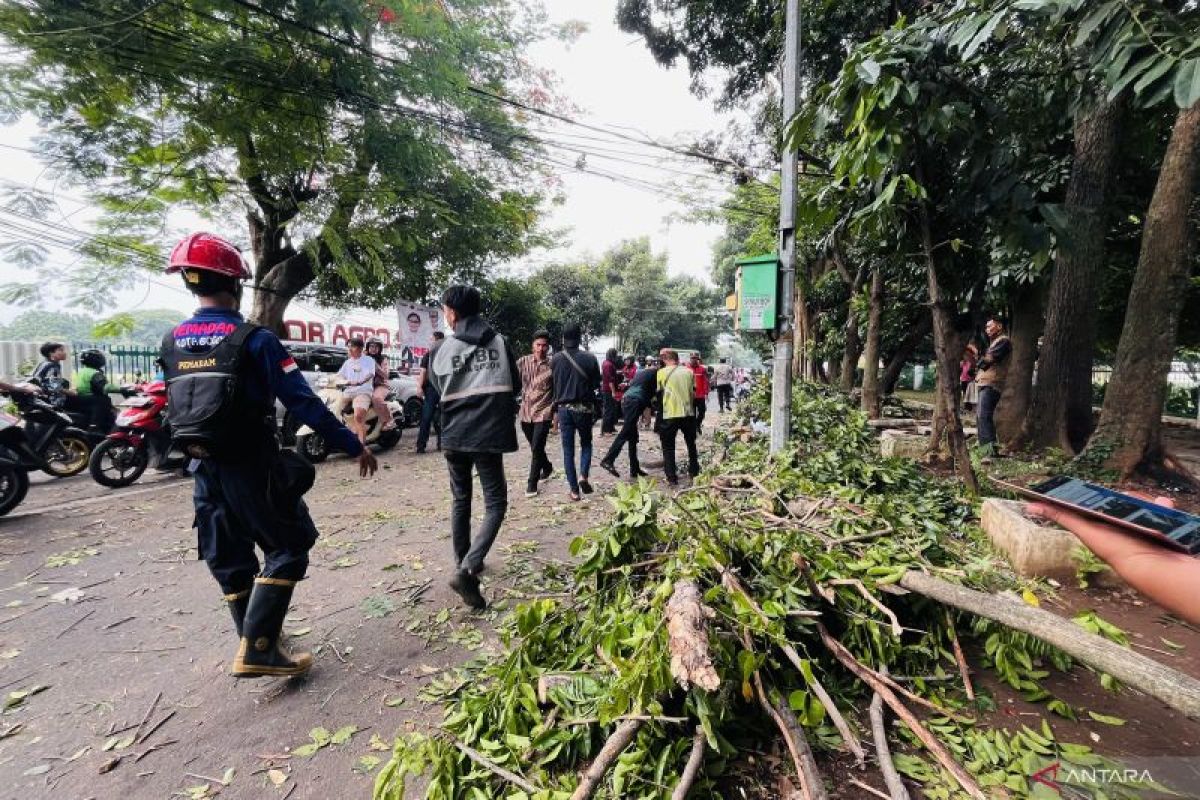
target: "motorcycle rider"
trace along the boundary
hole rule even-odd
[[[371,336],[365,341],[365,353],[376,362],[376,366],[372,386],[372,406],[381,423],[381,431],[393,430],[396,425],[386,401],[390,392],[389,377],[389,362],[387,356],[383,352],[383,342],[379,337]]]
[[[363,354],[364,343],[362,339],[356,336],[347,341],[349,356],[342,364],[336,376],[342,382],[343,400],[342,409],[347,402],[352,406],[354,429],[360,441],[366,444],[366,411],[371,407],[373,398],[373,384],[377,365],[374,359]],[[381,421],[388,418],[384,416]]]
[[[319,535],[301,495],[311,486],[315,471],[291,451],[281,451],[274,426],[274,401],[277,396],[296,418],[315,429],[328,441],[356,458],[362,477],[376,473],[377,461],[312,392],[295,362],[272,331],[245,321],[239,311],[243,282],[252,275],[236,247],[218,236],[196,232],[183,239],[171,253],[167,274],[179,274],[201,305],[194,315],[165,335],[162,347],[175,442],[196,459],[194,500],[199,552],[222,589],[241,641],[230,671],[238,677],[300,675],[311,667],[310,653],[290,655],[280,647],[280,637],[294,587],[306,574],[309,551]],[[261,572],[255,544],[265,552]]]
[[[120,387],[109,383],[105,373],[106,359],[104,353],[97,349],[86,349],[79,354],[80,367],[74,377],[74,391],[81,404],[85,404],[90,411],[90,427],[106,434],[113,426],[115,419],[115,410],[109,394],[122,392]]]
[[[39,351],[43,359],[34,370],[30,378],[31,381],[36,383],[44,389],[47,388],[45,382],[52,379],[61,379],[62,375],[61,363],[67,358],[66,346],[57,342],[45,342],[40,346]]]

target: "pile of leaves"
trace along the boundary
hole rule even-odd
[[[927,474],[914,462],[881,458],[864,416],[840,396],[802,385],[793,400],[794,447],[786,458],[773,458],[748,424],[721,435],[716,462],[692,488],[667,497],[648,482],[617,486],[610,520],[571,545],[579,560],[570,595],[522,603],[501,625],[504,654],[470,663],[439,687],[446,714],[438,734],[399,737],[375,785],[376,800],[400,800],[413,777],[427,774],[426,798],[529,799],[747,797],[753,784],[769,785],[762,796],[821,798],[826,788],[855,780],[879,790],[879,768],[894,768],[931,798],[1031,796],[1040,769],[1102,763],[1086,746],[1057,742],[1049,725],[988,730],[977,717],[995,706],[984,691],[969,698],[959,638],[977,637],[990,668],[1030,699],[1050,699],[1038,683],[1050,668],[1071,669],[1070,659],[1025,635],[973,617],[960,619],[944,607],[895,586],[913,568],[986,591],[1022,591],[1022,587],[990,551],[976,525],[973,504],[954,484]],[[866,712],[876,693],[887,695],[890,710],[914,720],[886,726],[892,755],[879,751]],[[744,422],[767,414],[761,393],[743,405]],[[1083,787],[1083,797],[1121,797],[1121,786]]]

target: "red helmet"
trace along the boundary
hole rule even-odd
[[[167,274],[177,273],[189,268],[213,272],[225,276],[241,280],[251,279],[252,273],[237,248],[228,241],[210,233],[200,232],[188,235],[176,245],[170,256]]]

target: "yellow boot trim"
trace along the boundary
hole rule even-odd
[[[297,581],[274,578],[267,578],[259,577],[254,579],[256,584],[274,585],[294,587],[299,582]]]
[[[231,666],[231,674],[236,677],[281,676],[292,676],[306,674],[314,662],[310,653],[301,653],[295,656],[283,655],[294,660],[294,666],[249,665],[245,663],[245,656],[252,645],[248,639],[243,637],[240,642],[238,652]]]
[[[227,602],[232,602],[249,596],[251,589],[247,589],[235,593],[223,595],[223,599]]]

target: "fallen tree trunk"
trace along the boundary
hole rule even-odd
[[[1001,623],[1015,630],[1030,634],[1059,649],[1081,662],[1110,675],[1123,683],[1157,699],[1193,719],[1200,719],[1200,681],[1101,637],[1088,632],[1071,622],[1041,609],[1007,597],[973,590],[917,571],[909,571],[899,582],[902,587],[942,603]]]
[[[707,691],[716,691],[720,686],[720,679],[713,666],[708,641],[708,620],[714,616],[714,612],[703,604],[700,590],[694,581],[679,581],[674,586],[674,591],[665,608],[671,673],[684,690],[693,684]]]
[[[880,770],[885,782],[891,800],[911,800],[909,795],[896,768],[892,759],[888,742],[883,707],[883,697],[876,691],[869,706],[869,717]],[[881,674],[886,675],[886,667],[880,669]]]

